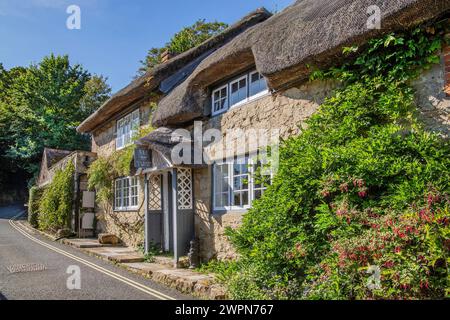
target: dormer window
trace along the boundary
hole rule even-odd
[[[245,102],[248,96],[247,79],[247,75],[245,76],[240,78],[230,83],[230,106],[234,106],[239,104],[240,103]]]
[[[228,107],[228,85],[221,87],[213,92],[213,114],[217,114],[225,111]]]
[[[213,89],[212,94],[212,115],[217,115],[227,111],[229,109],[239,106],[255,99],[268,93],[267,83],[264,77],[257,71],[251,71],[253,72],[246,73],[217,88]]]
[[[116,151],[124,148],[133,143],[133,138],[134,138],[139,129],[140,121],[140,113],[139,108],[133,112],[122,118],[117,121],[116,147]]]
[[[250,77],[250,97],[255,96],[259,94],[267,92],[267,83],[265,79],[259,72],[255,71],[256,72],[250,73],[249,79]]]

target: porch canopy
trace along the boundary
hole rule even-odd
[[[135,143],[138,149],[149,149],[152,165],[151,171],[156,171],[174,167],[193,168],[201,168],[207,166],[203,162],[199,164],[194,164],[194,147],[193,140],[189,137],[179,134],[175,130],[167,128],[158,128],[146,136],[136,141]],[[172,158],[173,149],[181,144],[182,144],[188,147],[191,154],[189,158],[193,161],[189,163],[173,163]],[[148,171],[149,168],[137,168],[135,169],[143,169]]]
[[[184,164],[176,165],[172,160],[172,152],[180,143],[192,146],[192,140],[188,137],[176,134],[173,129],[161,128],[155,130],[145,137],[136,141],[135,167],[140,174],[145,174],[145,236],[146,250],[155,245],[167,252],[174,252],[174,264],[177,265],[179,258],[187,254],[190,247],[190,241],[195,239],[194,220],[193,168],[203,167],[203,165]]]

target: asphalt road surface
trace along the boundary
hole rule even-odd
[[[192,298],[133,274],[111,264],[87,255],[70,247],[48,240],[35,232],[31,234],[22,229],[16,230],[20,225],[10,220],[25,210],[20,206],[11,206],[9,207],[0,207],[0,300],[174,300],[186,300]]]

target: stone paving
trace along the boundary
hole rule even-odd
[[[204,299],[217,300],[226,299],[226,292],[223,287],[215,283],[215,279],[213,275],[207,275],[185,268],[173,269],[173,260],[169,257],[165,257],[159,256],[155,257],[153,263],[144,262],[145,260],[143,255],[127,247],[120,246],[102,245],[95,239],[64,239],[62,242],[75,248],[80,249],[89,254],[115,263],[131,272],[139,274],[154,281],[175,289],[183,293],[190,294]],[[187,267],[188,261],[184,257],[178,265]]]

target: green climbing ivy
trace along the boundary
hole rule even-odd
[[[130,175],[131,163],[132,162],[135,148],[135,144],[133,144],[121,150],[115,151],[107,157],[100,157],[92,163],[88,170],[88,186],[91,190],[95,190],[97,199],[98,202],[105,206],[109,206],[113,198],[113,183],[116,178]],[[134,140],[144,137],[154,130],[151,125],[149,125],[140,128],[138,133],[134,138]],[[156,105],[152,104],[151,108],[154,109]]]
[[[74,164],[71,160],[64,169],[57,170],[52,181],[45,189],[39,203],[38,227],[43,230],[55,232],[61,229],[70,228],[70,219],[72,210],[74,191],[74,180],[75,168]]]

